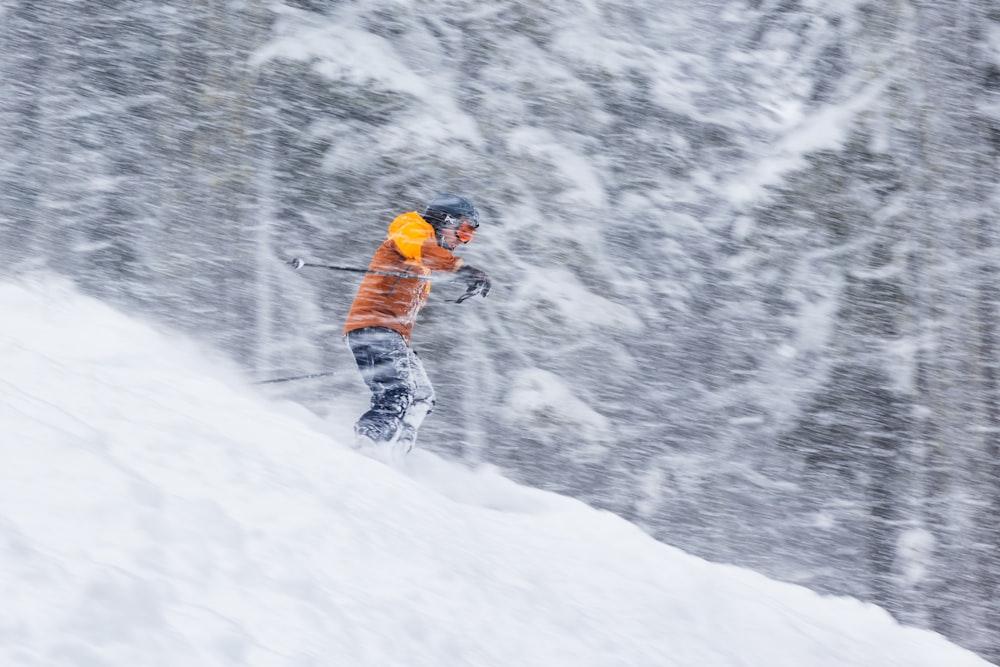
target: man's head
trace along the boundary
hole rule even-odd
[[[423,215],[424,219],[433,226],[438,237],[438,244],[452,251],[460,244],[469,243],[474,237],[479,225],[479,210],[465,197],[448,193],[436,195],[429,203]]]

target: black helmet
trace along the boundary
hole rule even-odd
[[[469,223],[474,229],[479,227],[479,212],[469,199],[455,194],[445,193],[436,195],[428,204],[423,216],[437,231],[444,227],[458,227],[463,221]]]

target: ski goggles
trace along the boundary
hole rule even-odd
[[[467,218],[453,219],[453,223],[458,223],[452,225],[459,240],[464,244],[471,242],[474,238],[479,225],[478,220]]]

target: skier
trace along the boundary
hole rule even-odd
[[[452,251],[473,239],[479,226],[479,212],[467,198],[453,194],[439,194],[429,202],[422,216],[414,211],[401,214],[390,225],[387,238],[376,251],[349,311],[344,334],[364,380],[372,394],[370,407],[355,424],[356,446],[398,461],[413,448],[419,427],[435,403],[435,393],[419,358],[409,345],[416,316],[429,299],[431,272],[449,273],[468,282],[468,289],[459,302],[475,294],[488,295],[492,284],[485,272],[465,264]]]

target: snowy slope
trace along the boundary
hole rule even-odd
[[[329,434],[338,430],[296,407],[264,399],[228,366],[203,352],[50,281],[29,285],[0,284],[0,596],[0,665],[195,666],[199,665],[492,666],[808,667],[839,666],[971,667],[988,663],[928,632],[900,627],[882,610],[848,599],[831,599],[739,569],[707,563],[652,540],[627,522],[565,498],[515,486],[490,470],[469,471],[419,451],[409,472],[395,470],[351,452]]]

